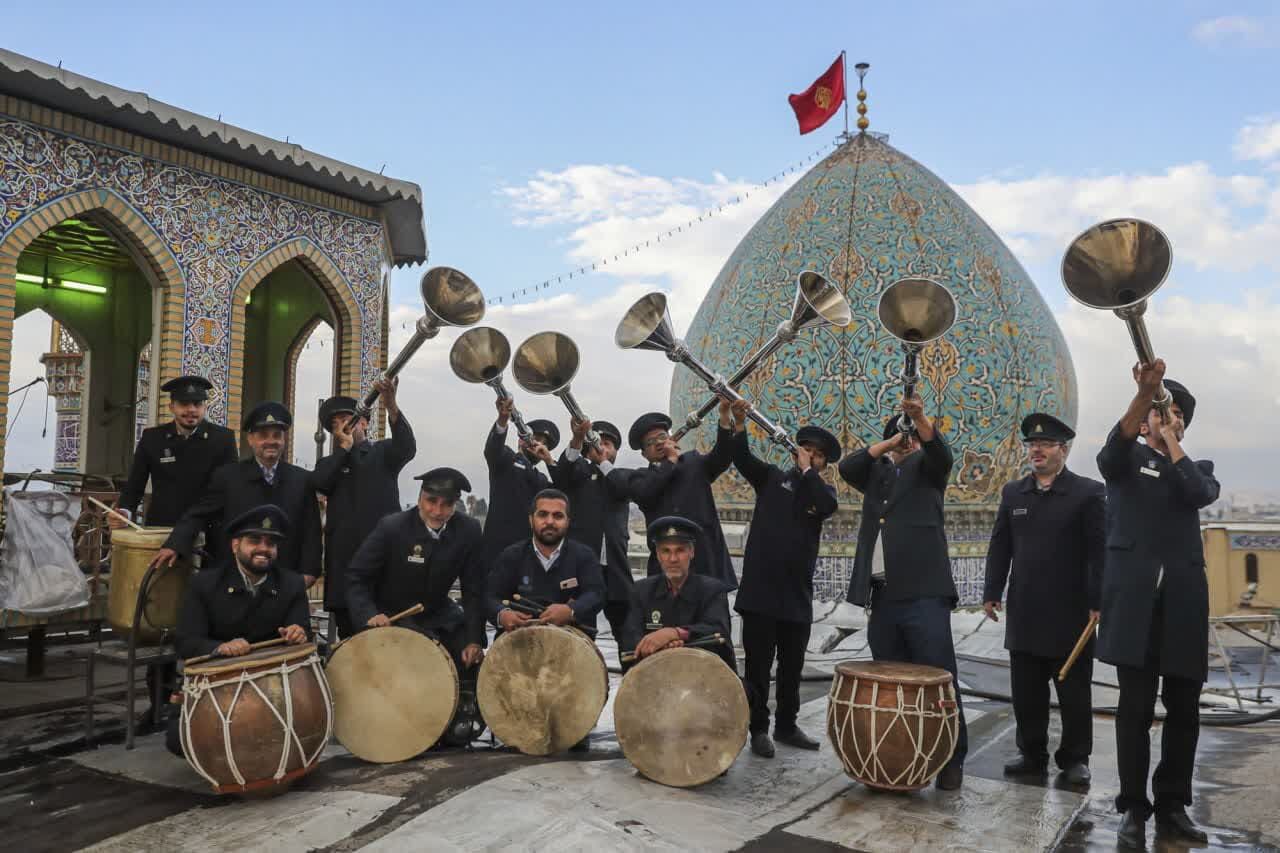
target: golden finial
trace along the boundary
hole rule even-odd
[[[858,102],[856,109],[859,115],[859,117],[856,123],[860,131],[865,132],[869,126],[869,121],[866,117],[867,109],[866,103],[867,93],[863,85],[863,80],[870,66],[869,63],[863,62],[855,64],[855,70],[859,80],[859,89],[856,95]]]

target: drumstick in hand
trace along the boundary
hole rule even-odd
[[[407,609],[389,617],[389,623],[393,624],[403,618],[421,613],[424,609],[424,605],[420,602]]]
[[[282,636],[274,639],[254,643],[249,645],[249,652],[261,649],[275,646],[285,644],[286,640]],[[213,654],[198,656],[183,661],[184,667],[209,661],[221,656]]]
[[[1091,615],[1074,648],[1058,675],[1058,679],[1060,683],[1064,681],[1072,667],[1083,651],[1098,623],[1098,615]]]

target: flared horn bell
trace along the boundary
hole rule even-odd
[[[818,273],[810,270],[804,270],[798,276],[796,294],[791,313],[791,322],[793,329],[797,331],[817,325],[827,324],[843,328],[851,322],[851,309],[846,299],[839,289]]]
[[[518,385],[526,391],[536,394],[552,394],[568,386],[578,371],[580,360],[579,351],[573,340],[564,334],[553,331],[544,331],[536,334],[525,340],[516,351],[512,364],[512,374]]]
[[[470,383],[484,383],[501,376],[510,361],[511,349],[508,340],[504,334],[492,327],[477,327],[468,330],[458,337],[451,349],[449,357],[450,365],[457,377]]]
[[[615,343],[622,349],[648,349],[668,352],[675,346],[676,340],[667,307],[667,299],[664,293],[654,292],[642,297],[629,309],[620,322],[615,333]]]
[[[472,279],[460,271],[450,267],[433,267],[425,272],[421,279],[420,288],[424,306],[436,325],[459,326],[470,326],[482,319],[485,312],[485,299],[480,289]]]
[[[1169,240],[1157,226],[1142,220],[1129,218],[1104,221],[1089,228],[1073,240],[1063,258],[1061,273],[1065,287],[1073,298],[1088,307],[1111,310],[1134,307],[1150,297],[1164,282],[1171,268],[1172,250]]]
[[[957,310],[954,298],[947,288],[933,280],[921,278],[904,278],[889,285],[882,294],[877,309],[880,322],[888,332],[906,344],[924,344],[943,336],[955,322]]]

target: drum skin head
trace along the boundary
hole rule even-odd
[[[836,671],[842,675],[854,677],[866,681],[876,681],[889,684],[940,685],[950,684],[953,678],[947,670],[921,664],[893,661],[847,661],[836,664]]]
[[[593,730],[607,699],[608,683],[606,666],[594,644],[578,631],[541,624],[512,631],[500,635],[484,659],[477,681],[477,700],[483,719],[497,738],[527,755],[549,755],[570,748]]]
[[[719,656],[701,649],[678,648],[661,651],[641,660],[623,678],[614,703],[615,728],[622,751],[641,774],[654,781],[674,787],[690,787],[714,780],[732,765],[748,738],[749,708],[741,681]]]
[[[335,708],[334,735],[351,753],[364,760],[379,763],[399,762],[415,757],[436,743],[453,717],[459,696],[458,677],[452,658],[439,642],[408,628],[389,626],[362,631],[337,646],[326,668]]]

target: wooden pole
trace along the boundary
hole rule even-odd
[[[84,495],[89,501],[101,509],[119,518],[131,527],[140,532],[144,532],[147,530],[142,526],[137,524],[129,518],[115,509],[106,505],[90,495]]]

